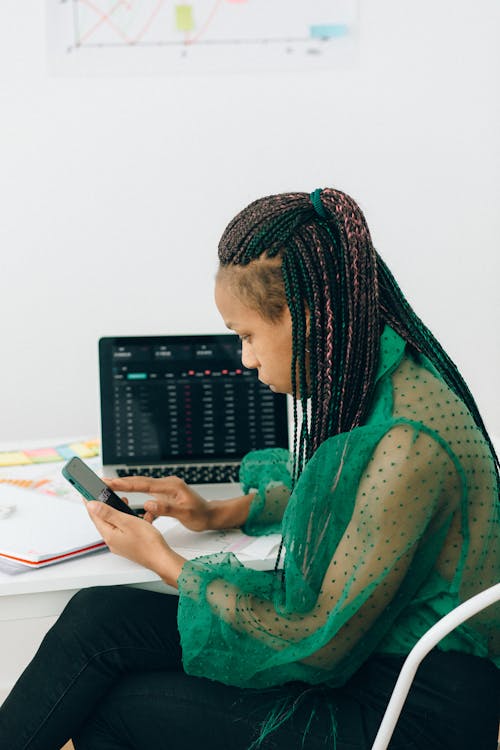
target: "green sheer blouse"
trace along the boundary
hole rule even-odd
[[[425,358],[412,354],[394,330],[386,326],[381,339],[381,354],[373,403],[365,425],[326,440],[307,463],[292,493],[289,452],[278,449],[251,452],[244,460],[240,475],[245,492],[257,490],[244,531],[257,535],[279,531],[283,534],[285,587],[274,574],[247,569],[231,554],[210,555],[185,563],[179,581],[180,604],[178,618],[185,670],[189,673],[244,687],[271,686],[294,680],[341,686],[373,652],[405,655],[428,628],[460,602],[500,580],[498,483],[491,452],[467,409]],[[443,639],[439,647],[490,658],[500,666],[499,611],[494,605]]]

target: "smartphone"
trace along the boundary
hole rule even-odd
[[[95,500],[103,502],[120,511],[131,515],[138,516],[138,514],[132,509],[102,481],[86,463],[77,457],[72,457],[62,469],[63,476],[88,500]]]

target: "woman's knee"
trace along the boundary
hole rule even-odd
[[[118,587],[108,587],[101,586],[97,587],[86,588],[79,591],[71,598],[61,614],[60,618],[69,622],[74,621],[78,623],[87,621],[98,622],[107,622],[111,618],[116,617],[124,607],[128,606],[126,603],[125,589]]]
[[[68,603],[55,624],[46,636],[44,642],[56,652],[69,658],[75,653],[87,661],[98,654],[118,657],[119,650],[141,649],[159,655],[166,654],[168,664],[177,664],[181,658],[180,640],[177,627],[177,597],[141,589],[123,586],[90,588],[79,591]]]
[[[62,631],[75,634],[83,639],[90,639],[101,636],[115,642],[118,632],[126,638],[126,633],[144,629],[146,622],[152,626],[157,622],[162,623],[160,631],[177,630],[177,597],[133,587],[121,586],[111,586],[109,587],[95,587],[83,589],[76,593],[63,610],[57,623]]]
[[[130,601],[130,590],[123,587],[94,587],[79,590],[67,604],[57,621],[52,630],[60,642],[68,641],[72,642],[76,640],[87,643],[91,643],[108,634],[111,636],[133,607]]]

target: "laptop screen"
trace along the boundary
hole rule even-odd
[[[128,465],[240,460],[249,450],[270,447],[288,447],[288,430],[286,396],[272,392],[258,380],[256,371],[243,368],[241,362],[241,342],[232,334],[141,337],[106,337],[99,340],[102,450],[103,463]]]

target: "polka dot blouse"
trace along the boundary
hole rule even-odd
[[[179,619],[185,671],[235,685],[253,687],[277,685],[292,680],[341,686],[374,651],[404,655],[434,622],[464,600],[500,579],[498,480],[490,451],[466,407],[424,357],[411,354],[402,339],[387,326],[382,336],[379,369],[371,411],[364,425],[326,440],[307,463],[292,493],[289,452],[280,449],[251,452],[244,460],[240,476],[245,491],[257,490],[244,531],[257,535],[279,531],[283,534],[285,586],[274,574],[244,568],[231,553],[207,556],[185,563],[179,582],[180,602]],[[500,666],[499,607],[490,607],[443,640],[439,647],[491,658]]]

